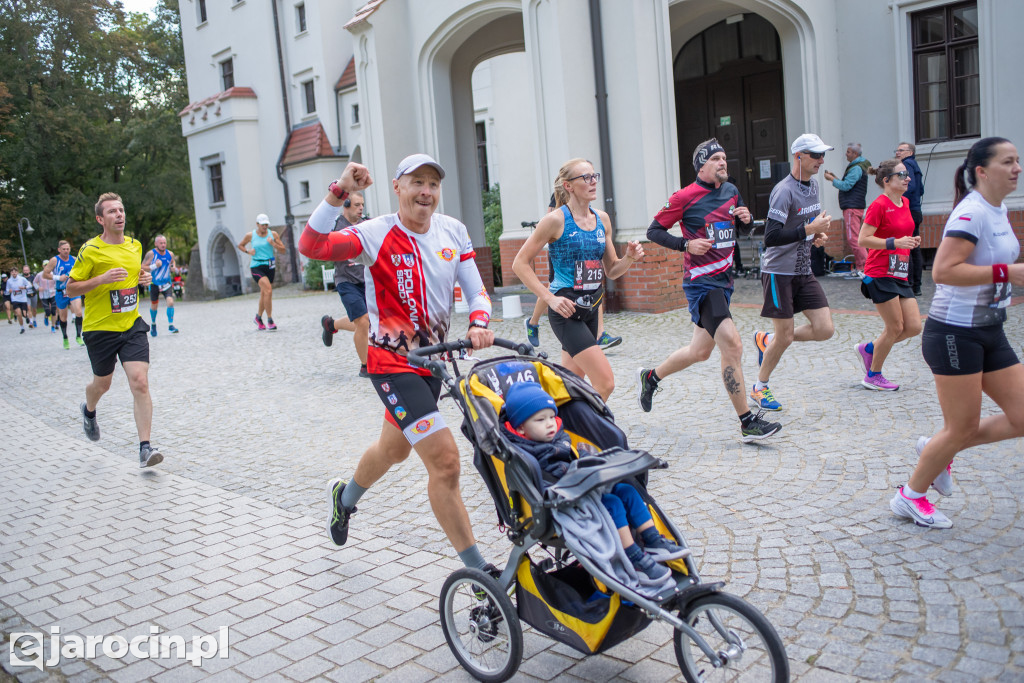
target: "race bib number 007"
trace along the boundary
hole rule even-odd
[[[135,309],[138,301],[138,288],[130,288],[121,290],[113,290],[109,291],[112,314],[127,312]]]
[[[707,238],[713,241],[713,248],[716,249],[730,248],[736,245],[735,234],[735,224],[731,221],[721,221],[707,224],[706,229]]]

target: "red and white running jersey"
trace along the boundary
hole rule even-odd
[[[448,339],[454,288],[457,281],[466,294],[471,311],[470,319],[489,322],[491,303],[474,261],[475,252],[465,225],[450,216],[434,214],[428,231],[424,234],[412,232],[402,225],[397,214],[389,214],[351,226],[339,232],[323,234],[319,223],[331,220],[327,214],[334,208],[324,202],[311,217],[300,241],[300,252],[320,260],[352,260],[367,267],[366,298],[370,324],[368,368],[370,373],[415,372],[403,357],[409,350],[438,343]]]

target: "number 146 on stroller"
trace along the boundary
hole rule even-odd
[[[686,548],[683,535],[646,490],[648,471],[669,467],[646,451],[629,449],[625,435],[615,424],[611,412],[591,386],[572,373],[537,354],[531,346],[495,338],[495,345],[514,351],[515,355],[480,361],[463,375],[452,357],[469,344],[468,340],[451,341],[410,352],[409,363],[425,368],[440,379],[464,416],[461,431],[474,446],[474,463],[494,501],[500,525],[513,547],[505,567],[492,573],[466,568],[454,572],[444,583],[440,598],[440,624],[453,654],[469,673],[481,681],[505,681],[513,675],[521,663],[523,646],[521,622],[587,655],[601,652],[628,639],[657,620],[672,626],[676,658],[686,681],[735,680],[788,681],[789,669],[783,642],[767,619],[748,602],[722,591],[724,583],[702,583],[692,556],[670,561],[672,585],[651,596],[625,583],[601,565],[569,548],[575,544],[561,535],[555,512],[577,505],[581,498],[625,480],[640,492],[660,533]],[[504,437],[503,397],[509,386],[518,381],[536,381],[554,398],[565,429],[578,453],[596,453],[580,458],[579,466],[554,484],[545,483],[536,459]]]

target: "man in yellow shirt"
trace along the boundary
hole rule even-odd
[[[150,444],[152,402],[148,387],[149,347],[147,334],[149,327],[138,313],[138,287],[151,284],[151,273],[141,268],[143,248],[139,241],[124,235],[126,215],[121,198],[112,192],[100,196],[95,206],[96,221],[103,227],[103,233],[84,244],[70,273],[66,289],[69,299],[83,294],[85,305],[83,336],[89,355],[94,377],[86,387],[86,400],[81,406],[84,430],[89,439],[96,441],[101,437],[95,414],[98,401],[109,390],[117,360],[121,360],[134,400],[134,413],[140,441],[140,468],[158,464],[164,458]]]

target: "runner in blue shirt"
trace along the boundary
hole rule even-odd
[[[155,248],[148,252],[143,262],[143,267],[149,269],[152,275],[152,281],[150,285],[150,293],[151,305],[150,312],[151,322],[150,333],[153,337],[157,336],[157,330],[156,321],[160,295],[164,294],[169,332],[178,334],[179,330],[174,325],[174,301],[172,283],[172,274],[179,271],[173,252],[167,249],[167,241],[165,236],[159,234],[154,241]]]

